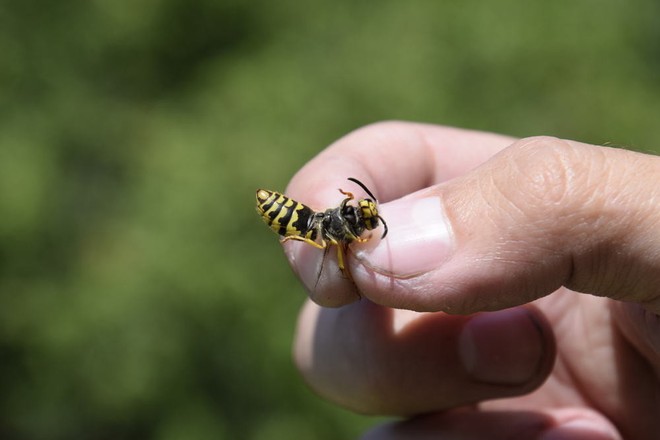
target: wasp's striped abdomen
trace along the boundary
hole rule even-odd
[[[316,229],[311,227],[315,213],[312,209],[278,192],[260,189],[256,192],[257,210],[266,224],[274,231],[280,235],[285,236],[299,236],[307,238],[315,241],[317,233]]]

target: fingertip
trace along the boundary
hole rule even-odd
[[[336,258],[334,248],[318,249],[301,242],[288,242],[283,244],[285,254],[293,270],[307,291],[310,299],[320,306],[334,308],[343,306],[357,301],[361,298],[354,283],[339,269]]]
[[[503,311],[474,317],[454,316],[438,313],[421,313],[384,308],[365,300],[339,309],[328,309],[309,303],[302,311],[296,335],[296,362],[306,380],[317,393],[332,401],[358,412],[372,414],[410,415],[437,411],[482,400],[523,394],[541,385],[551,370],[554,357],[553,340],[549,341],[524,310]]]
[[[357,248],[356,257],[363,263],[379,273],[393,275],[399,278],[405,278],[424,273],[436,268],[448,258],[454,247],[454,238],[451,225],[445,214],[441,199],[437,196],[425,197],[421,195],[417,197],[407,197],[379,206],[379,212],[388,223],[388,235],[380,241],[371,240],[368,245]]]
[[[319,212],[339,205],[343,196],[336,190],[347,185],[346,178],[354,177],[366,184],[381,202],[395,199],[464,173],[473,168],[510,143],[512,139],[500,135],[432,125],[395,121],[386,121],[361,128],[341,138],[309,162],[293,177],[286,191],[287,195]],[[360,298],[361,293],[378,295],[377,289],[381,284],[371,277],[374,272],[365,277],[354,277],[356,284],[351,283],[348,275],[340,272],[336,266],[336,259],[332,254],[326,258],[317,249],[307,249],[300,243],[287,243],[287,254],[293,267],[315,302],[323,306],[336,307],[350,303]],[[408,210],[404,209],[398,211],[407,215],[419,211],[418,230],[425,233],[410,242],[410,234],[401,234],[390,231],[384,241],[385,245],[377,247],[372,259],[384,264],[381,273],[390,274],[400,270],[407,272],[419,270],[418,260],[425,256],[435,264],[440,254],[446,253],[448,234],[447,224],[434,223],[419,209]],[[347,256],[349,268],[368,274],[370,264],[357,264],[352,256]],[[391,215],[384,206],[383,218],[390,228]],[[395,245],[408,250],[403,252],[391,252],[389,248]],[[426,203],[427,207],[438,208],[437,198]],[[397,292],[382,292],[392,297],[395,306]],[[350,245],[357,252],[361,248],[356,242]],[[413,301],[411,308],[424,309]],[[386,277],[378,277],[380,281],[389,281]],[[446,244],[435,246],[444,239]],[[394,267],[387,267],[387,259]],[[374,237],[369,246],[377,242]]]

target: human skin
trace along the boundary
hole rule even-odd
[[[380,200],[379,210],[389,227],[387,238],[380,240],[382,229],[375,230],[367,244],[351,244],[347,261],[353,281],[339,273],[333,251],[326,253],[304,243],[288,242],[284,245],[287,258],[311,296],[300,315],[294,350],[295,362],[306,380],[320,396],[357,412],[404,417],[365,433],[366,439],[498,439],[502,438],[585,439],[655,439],[660,427],[660,157],[546,137],[516,139],[495,134],[422,124],[387,122],[367,126],[340,139],[303,167],[291,180],[287,195],[318,210],[337,206],[343,197],[338,188],[366,197],[347,177],[359,178]]]

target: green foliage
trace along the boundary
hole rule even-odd
[[[354,128],[382,119],[418,120],[523,135],[544,134],[658,151],[660,104],[658,3],[651,0],[532,3],[515,0],[496,2],[365,1],[303,2],[183,0],[45,2],[33,0],[9,0],[0,7],[0,213],[0,437],[20,439],[102,438],[213,439],[353,438],[374,420],[345,413],[317,399],[303,386],[289,359],[296,314],[305,294],[291,274],[274,238],[254,212],[254,191],[258,186],[282,190],[293,173],[327,144]]]

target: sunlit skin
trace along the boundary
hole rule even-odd
[[[660,293],[660,159],[654,156],[545,137],[518,140],[500,135],[427,125],[391,122],[369,126],[339,140],[297,172],[286,193],[323,207],[333,201],[334,176],[360,175],[381,199],[379,211],[389,222],[388,238],[356,246],[347,259],[356,285],[336,277],[325,277],[310,293],[311,300],[302,308],[295,343],[295,359],[306,381],[322,397],[359,412],[416,417],[379,426],[364,435],[369,439],[462,438],[535,438],[544,433],[550,438],[655,439],[660,431]],[[286,243],[285,251],[303,284],[308,285],[318,252],[301,243]],[[422,220],[408,214],[412,209],[427,216]],[[363,297],[357,301],[356,287]]]

